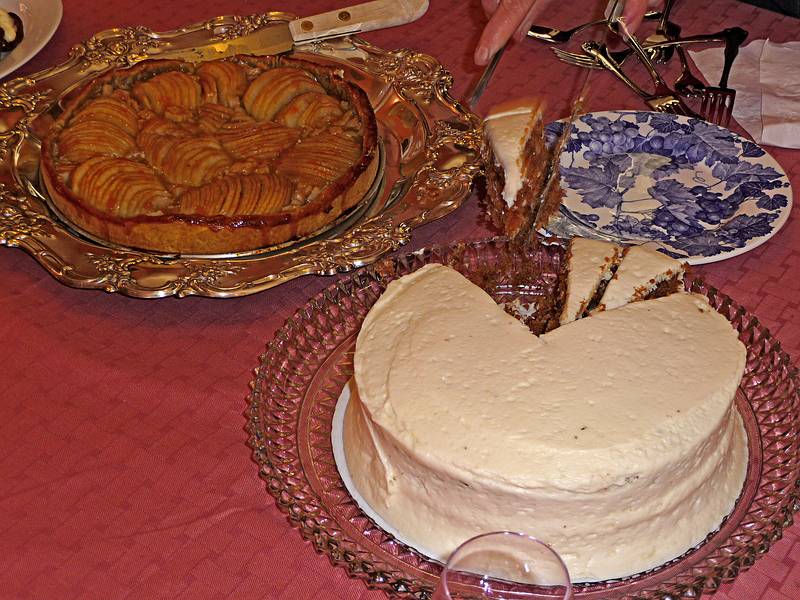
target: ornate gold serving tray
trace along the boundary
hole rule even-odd
[[[28,77],[15,79],[0,85],[0,244],[25,250],[58,280],[72,287],[98,289],[146,298],[197,295],[212,297],[235,297],[255,293],[306,274],[333,274],[363,266],[408,242],[412,229],[452,212],[469,194],[473,177],[479,172],[480,122],[448,94],[453,78],[434,58],[409,50],[386,51],[357,38],[344,38],[306,45],[294,55],[343,70],[345,77],[365,89],[375,111],[381,143],[382,171],[365,199],[330,228],[309,238],[252,252],[221,255],[166,255],[114,245],[85,235],[53,211],[39,177],[41,139],[63,107],[63,100],[84,82],[108,70],[158,58],[200,59],[199,48],[214,47],[294,15],[273,12],[245,17],[226,16],[167,32],[154,32],[142,27],[107,30],[72,48],[68,61]]]

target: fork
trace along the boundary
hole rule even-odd
[[[725,127],[729,126],[733,105],[735,98],[735,90],[707,86],[692,73],[684,50],[679,45],[676,49],[681,63],[681,72],[674,85],[676,91],[683,96],[701,99],[702,103],[698,114],[705,120]]]
[[[602,18],[578,26],[570,29],[562,30],[545,26],[532,25],[527,33],[528,37],[549,43],[564,43],[570,40],[573,35],[588,28],[606,23],[606,19]],[[646,13],[644,18],[647,20],[661,19],[662,13],[657,11],[651,11]]]
[[[690,44],[720,42],[730,43],[730,40],[738,36],[738,31],[745,31],[735,27],[710,34],[703,34],[678,38],[652,45],[644,46],[645,51],[655,47],[677,47],[684,44]],[[604,68],[595,58],[582,53],[565,51],[559,48],[549,48],[562,61],[579,67],[599,69]],[[617,51],[610,51],[609,55],[618,65],[622,65],[626,59],[634,54],[634,50],[630,47]]]
[[[705,97],[708,87],[692,73],[685,51],[682,47],[678,46],[676,48],[681,65],[681,72],[676,80],[674,85],[675,91],[684,96],[689,97]]]
[[[680,74],[674,85],[676,92],[682,96],[698,98],[702,100],[699,116],[705,120],[726,127],[730,124],[736,91],[728,88],[707,86],[692,73],[685,52],[681,46],[676,46],[682,69]],[[609,53],[609,58],[613,59],[613,53]]]
[[[705,91],[702,95],[702,102],[700,110],[700,116],[705,120],[719,125],[725,127],[729,125],[732,116],[732,112],[736,94],[735,90],[727,88],[725,89],[717,87],[706,87]]]
[[[732,28],[736,30],[728,37],[724,55],[724,63],[719,85],[715,87],[706,86],[700,111],[702,116],[707,120],[718,124],[727,127],[731,120],[736,91],[728,87],[728,79],[734,60],[738,54],[739,48],[748,36],[748,32],[739,28]]]
[[[607,47],[603,44],[593,41],[587,41],[582,46],[583,50],[596,59],[605,68],[613,73],[631,89],[643,98],[645,102],[654,112],[670,113],[692,117],[698,116],[686,106],[664,83],[651,65],[648,71],[652,70],[655,75],[654,79],[655,87],[654,93],[650,94],[641,88],[624,73],[609,55]]]
[[[670,112],[690,116],[698,116],[685,105],[680,99],[667,85],[661,77],[635,35],[626,29],[623,20],[609,21],[608,27],[620,36],[620,30],[625,33],[623,39],[635,52],[653,81],[655,89],[652,97],[646,100],[647,105],[659,112]]]
[[[662,14],[655,33],[649,36],[644,40],[645,45],[652,46],[673,39],[677,35],[671,35],[669,28],[669,16],[675,0],[666,0]],[[662,63],[668,62],[673,53],[673,47],[659,47],[648,52],[650,59],[655,62]]]

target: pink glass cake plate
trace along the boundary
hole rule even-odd
[[[268,490],[293,526],[335,565],[345,568],[350,575],[397,598],[429,598],[443,566],[390,536],[365,515],[344,487],[333,456],[331,429],[335,406],[352,373],[352,360],[356,337],[365,316],[390,281],[432,262],[448,264],[482,286],[499,302],[534,303],[537,298],[547,298],[553,291],[565,249],[556,244],[519,252],[500,239],[422,251],[382,262],[343,278],[310,300],[278,331],[260,359],[247,411],[250,448]],[[747,348],[747,365],[736,400],[748,434],[750,458],[745,486],[732,513],[701,544],[659,568],[622,579],[575,585],[575,597],[583,600],[618,599],[665,600],[692,597],[715,591],[721,583],[731,581],[771,547],[800,508],[800,380],[789,358],[759,321],[729,297],[695,279],[690,290],[706,295],[714,307],[730,321]]]

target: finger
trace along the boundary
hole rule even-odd
[[[648,3],[647,0],[628,0],[625,5],[623,16],[627,28],[633,33],[641,24],[648,7]]]
[[[500,3],[500,0],[482,0],[482,6],[485,13],[487,17],[491,17],[497,9]]]
[[[484,29],[475,50],[474,59],[477,65],[484,65],[488,63],[490,58],[503,46],[504,46],[519,27],[533,4],[535,0],[505,0],[500,3]]]
[[[523,19],[515,33],[514,38],[518,43],[525,39],[530,28],[537,16],[543,12],[544,2],[543,0],[539,0],[532,5]]]

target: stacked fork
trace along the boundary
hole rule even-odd
[[[649,94],[635,83],[620,69],[618,64],[612,59],[606,46],[597,42],[589,41],[582,45],[583,50],[600,64],[614,74],[629,87],[643,98],[646,104],[655,112],[662,112],[688,116],[698,116],[687,107],[663,81],[652,66],[648,71],[653,78],[655,86],[654,94]]]
[[[613,73],[642,98],[651,110],[699,117],[726,127],[730,121],[736,91],[727,87],[728,74],[740,47],[748,32],[736,26],[713,34],[679,37],[680,29],[667,19],[673,2],[668,0],[663,13],[649,12],[645,18],[659,21],[656,33],[645,40],[643,45],[628,31],[619,32],[619,26],[625,27],[621,21],[598,20],[567,30],[561,30],[533,25],[528,35],[536,39],[554,44],[569,41],[573,35],[592,26],[606,24],[627,43],[628,48],[611,53],[602,43],[588,42],[582,45],[583,53],[570,52],[557,48],[550,48],[562,62],[586,68],[604,68]],[[705,84],[691,72],[683,45],[707,42],[725,42],[725,63],[719,86],[710,86]],[[640,59],[653,81],[654,91],[649,93],[636,84],[621,68],[622,63],[633,54]],[[652,62],[664,62],[670,58],[673,48],[677,51],[681,64],[681,72],[672,90],[663,80]],[[695,98],[699,106],[698,112],[691,110],[682,98]]]

